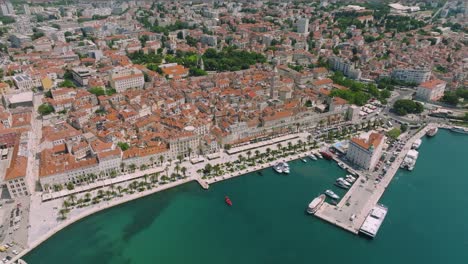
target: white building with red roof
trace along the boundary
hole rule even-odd
[[[349,161],[354,164],[362,168],[370,170],[374,168],[378,161],[381,155],[385,139],[384,135],[379,133],[371,133],[368,139],[358,138],[352,138],[350,141],[348,150],[346,156]]]
[[[427,81],[422,83],[418,86],[416,96],[420,99],[427,101],[436,101],[440,99],[444,94],[445,89],[446,85],[446,82],[438,79],[434,79],[434,80]]]

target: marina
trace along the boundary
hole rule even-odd
[[[437,127],[433,124],[429,124],[418,132],[412,138],[408,140],[395,160],[387,170],[385,176],[376,181],[369,179],[364,179],[358,184],[353,184],[342,199],[336,205],[324,203],[314,215],[325,221],[342,228],[354,234],[358,234],[363,226],[367,218],[374,208],[393,178],[400,166],[413,170],[418,155],[416,150],[412,149],[415,141],[426,135],[427,131],[435,127]],[[336,185],[341,188],[345,189],[349,187],[343,180],[337,181]]]

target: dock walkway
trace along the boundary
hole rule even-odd
[[[385,175],[379,183],[375,183],[373,179],[366,179],[362,176],[359,177],[356,182],[349,190],[336,206],[332,205],[328,203],[324,203],[314,215],[330,223],[342,228],[355,234],[359,234],[359,230],[370,211],[377,203],[390,183],[399,168],[402,161],[416,139],[423,137],[428,130],[438,125],[435,124],[429,124],[418,132],[410,139],[406,143],[404,147]],[[356,215],[352,221],[351,217],[352,215]]]

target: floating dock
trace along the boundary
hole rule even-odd
[[[377,235],[378,231],[386,216],[388,209],[384,206],[380,204],[377,204],[370,212],[360,229],[360,232],[373,238]]]

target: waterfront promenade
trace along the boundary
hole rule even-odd
[[[358,234],[359,230],[370,211],[378,202],[399,168],[401,163],[415,140],[424,136],[428,130],[438,125],[435,124],[429,124],[418,132],[407,141],[402,150],[390,167],[385,175],[380,182],[376,183],[374,178],[365,178],[361,172],[359,178],[353,186],[349,190],[336,206],[332,205],[328,203],[324,203],[315,214],[317,217],[353,233]],[[351,218],[352,214],[356,217],[352,220]]]

